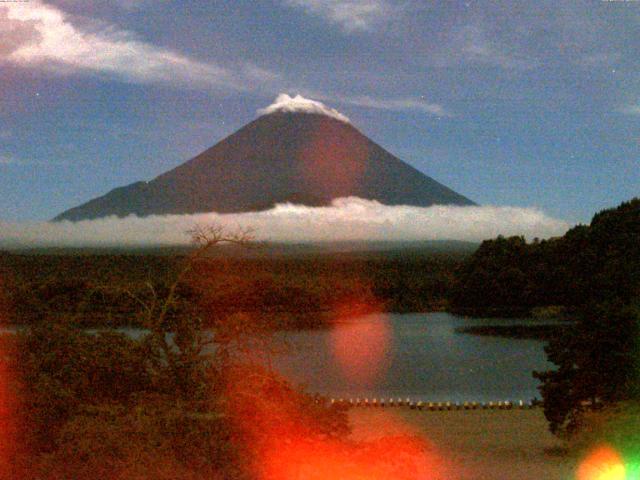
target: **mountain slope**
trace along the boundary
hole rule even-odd
[[[439,204],[472,205],[471,201],[406,164],[363,135],[348,122],[318,113],[276,111],[260,117],[194,158],[148,182],[139,182],[115,189],[103,196],[61,213],[54,220],[82,220],[114,215],[118,216],[164,214],[183,214],[214,211],[224,213],[265,210],[277,203],[288,202],[317,206],[329,204],[334,198],[350,196],[372,199],[391,205],[403,204],[421,206]]]

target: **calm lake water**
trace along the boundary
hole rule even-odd
[[[409,397],[413,400],[438,401],[472,401],[529,400],[540,395],[536,388],[538,382],[531,375],[532,370],[543,370],[553,367],[547,361],[543,350],[544,342],[535,340],[512,339],[456,333],[454,329],[461,326],[536,323],[532,320],[472,319],[444,313],[422,313],[418,314],[390,314],[383,317],[366,317],[353,324],[338,325],[330,331],[325,330],[281,333],[279,337],[286,340],[291,346],[287,354],[275,358],[274,367],[293,381],[306,385],[309,391],[336,397],[401,398]],[[373,343],[374,354],[367,353],[367,342]],[[350,364],[349,356],[355,356],[355,366]]]
[[[457,333],[453,330],[457,327],[476,325],[521,324],[536,324],[534,320],[519,320],[466,318],[440,312],[434,313],[375,315],[336,325],[330,329],[277,333],[274,340],[278,346],[285,345],[284,353],[272,357],[271,365],[295,384],[303,384],[309,392],[340,398],[388,398],[409,397],[415,401],[472,401],[529,400],[540,395],[536,388],[538,383],[531,375],[532,370],[543,370],[554,367],[546,359],[543,349],[544,342],[530,339],[513,339]],[[121,329],[136,338],[143,334],[143,330]]]

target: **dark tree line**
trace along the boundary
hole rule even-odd
[[[320,326],[324,319],[323,314],[340,298],[372,298],[387,311],[402,312],[442,310],[446,307],[454,272],[465,255],[410,251],[399,254],[379,252],[364,254],[315,255],[263,258],[217,257],[200,259],[188,275],[195,281],[182,283],[177,290],[178,303],[175,314],[189,316],[194,305],[206,306],[208,322],[213,322],[230,314],[244,312],[270,317],[274,327],[301,328]],[[150,302],[154,292],[162,298],[168,294],[172,277],[179,268],[184,256],[110,255],[0,255],[0,273],[7,304],[11,306],[5,322],[17,324],[28,324],[72,317],[76,325],[88,327],[140,326],[140,319],[136,315],[140,307],[135,297]]]
[[[534,307],[561,305],[570,310],[582,309],[588,304],[606,302],[618,299],[626,303],[637,296],[640,283],[639,222],[640,199],[634,199],[615,208],[597,213],[589,226],[580,225],[571,229],[562,237],[527,243],[523,237],[498,238],[484,241],[477,250],[462,266],[457,273],[456,280],[451,292],[451,306],[454,311],[482,314],[501,313],[509,315],[526,314]]]
[[[620,401],[638,398],[638,360],[640,352],[640,200],[636,198],[617,207],[597,213],[588,226],[575,226],[562,237],[528,243],[521,237],[502,238],[485,241],[459,271],[451,299],[453,308],[460,312],[525,314],[535,307],[562,306],[566,312],[566,319],[575,322],[570,328],[565,328],[549,340],[546,350],[549,359],[558,369],[534,374],[542,383],[540,389],[544,399],[545,412],[552,431],[559,433],[571,433],[579,428],[585,412]]]

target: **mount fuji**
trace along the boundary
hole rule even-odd
[[[356,196],[389,205],[429,206],[434,205],[475,205],[472,201],[438,182],[399,159],[368,138],[352,125],[347,117],[317,101],[281,94],[272,105],[259,111],[259,117],[197,156],[147,182],[142,181],[115,189],[106,194],[59,214],[53,221],[69,220],[76,221],[111,216],[185,214],[208,212],[228,213],[267,210],[279,203],[293,203],[314,206],[328,205],[336,198]]]

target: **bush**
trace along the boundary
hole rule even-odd
[[[143,396],[130,405],[102,405],[86,408],[63,426],[59,434],[58,447],[54,452],[41,458],[37,466],[38,474],[47,479],[72,478],[76,480],[113,479],[178,479],[191,480],[206,478],[241,478],[235,453],[232,449],[228,424],[223,417],[215,413],[199,414],[165,396]]]
[[[147,356],[144,348],[140,343],[116,332],[103,332],[91,334],[64,324],[47,324],[43,323],[18,334],[15,360],[13,370],[24,386],[21,406],[25,423],[24,430],[34,448],[47,450],[53,447],[59,428],[75,415],[82,406],[118,402],[127,402],[131,395],[151,389],[152,380],[146,368]]]

